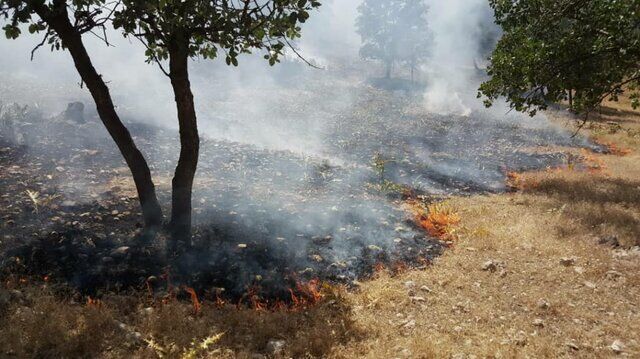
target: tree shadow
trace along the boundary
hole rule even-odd
[[[559,208],[566,205],[565,214],[576,219],[587,232],[605,226],[627,236],[639,244],[640,232],[640,187],[640,181],[617,178],[608,178],[596,177],[580,180],[569,180],[565,178],[546,178],[528,192],[542,194],[554,200]]]

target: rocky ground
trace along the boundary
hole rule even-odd
[[[3,292],[4,304],[12,308],[37,305],[38,295],[45,293],[53,314],[63,316],[61,332],[85,311],[54,309],[59,300],[76,303],[98,298],[109,309],[121,301],[153,310],[149,303],[166,298],[171,285],[187,285],[195,288],[200,300],[243,302],[259,289],[264,300],[289,299],[288,289],[296,289],[296,282],[319,278],[333,286],[341,284],[358,292],[364,278],[380,277],[381,264],[396,275],[410,268],[425,268],[452,243],[431,237],[415,223],[414,214],[403,206],[408,196],[426,205],[450,195],[466,196],[504,192],[507,172],[562,167],[579,168],[585,159],[579,148],[598,151],[605,149],[548,122],[517,122],[522,119],[476,110],[470,117],[433,115],[424,110],[416,93],[383,90],[364,84],[344,85],[351,95],[348,101],[313,102],[319,91],[338,91],[320,84],[310,89],[280,89],[282,102],[263,108],[264,117],[253,118],[252,129],[245,129],[246,123],[228,120],[250,115],[239,105],[250,92],[226,100],[218,122],[205,122],[201,160],[195,191],[196,234],[191,249],[174,256],[166,256],[162,235],[151,243],[139,234],[140,221],[134,189],[122,161],[90,108],[80,123],[66,113],[52,118],[27,108],[5,107],[2,118],[7,121],[0,146],[1,269],[4,284],[14,292]],[[270,313],[239,328],[228,340],[264,352],[281,352],[268,321],[284,321],[291,332],[307,326],[296,338],[300,346],[295,348],[287,333],[287,353],[327,356],[332,345],[366,335],[351,324],[365,317],[358,297],[325,287],[327,301],[305,315]],[[109,329],[103,335],[134,336],[131,346],[114,351],[181,352],[195,338],[205,339],[207,326],[219,328],[223,323],[207,324],[208,318],[193,319],[180,302],[171,304],[152,318],[121,318],[133,313],[112,313],[125,328],[136,326],[136,330]],[[165,128],[129,121],[128,125],[150,163],[162,203],[168,204],[171,174],[177,154],[176,132]],[[432,283],[406,284],[411,304],[426,310]],[[167,328],[165,321],[193,327],[193,335],[175,340],[178,351],[167,348],[178,327]],[[255,132],[268,132],[281,125],[288,137],[276,143],[255,140]],[[414,333],[420,321],[402,314],[389,323],[407,333]],[[8,320],[38,319],[38,312],[9,312]],[[223,311],[229,325],[251,315]],[[486,265],[489,271],[503,272],[504,267],[499,260]],[[146,330],[163,339],[162,344],[140,334]],[[114,321],[95,318],[96,323],[111,328]],[[377,309],[380,299],[372,299],[364,308]],[[362,294],[385,280],[363,285]],[[355,357],[368,351],[363,347],[353,347]],[[310,348],[302,343],[315,336],[319,338]],[[178,321],[169,315],[172,311],[186,315]],[[26,349],[4,341],[14,351]],[[330,318],[323,325],[314,315]],[[189,293],[181,291],[179,296],[188,302]],[[299,147],[308,142],[307,153]],[[390,325],[371,319],[382,327]]]

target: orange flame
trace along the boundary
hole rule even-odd
[[[89,296],[88,295],[86,305],[89,307],[99,308],[103,305],[102,304],[101,300],[92,298],[93,297]]]
[[[193,306],[194,312],[194,314],[198,314],[201,310],[202,305],[194,289],[190,287],[185,287],[184,290],[190,295]]]
[[[605,141],[597,139],[593,141],[600,145],[606,147],[610,154],[617,156],[626,156],[632,153],[632,150],[627,148],[622,147],[612,142]]]
[[[442,240],[451,240],[455,239],[454,233],[455,227],[459,224],[461,220],[460,216],[451,209],[441,205],[442,204],[434,204],[430,205],[425,209],[419,202],[413,202],[409,204],[415,215],[415,220],[419,226],[426,230],[429,235]]]

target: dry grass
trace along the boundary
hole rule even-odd
[[[636,246],[640,245],[640,139],[636,132],[640,127],[640,113],[610,109],[606,117],[599,118],[585,130],[600,141],[616,144],[630,152],[607,155],[588,154],[588,172],[571,169],[520,174],[512,178],[523,191],[511,194],[452,199],[449,203],[458,209],[463,222],[455,248],[446,252],[429,270],[410,272],[395,278],[386,276],[367,284],[360,293],[351,295],[357,324],[370,334],[368,338],[340,352],[345,357],[547,357],[607,357],[616,355],[610,346],[617,340],[624,344],[623,356],[640,357],[640,252]],[[610,243],[599,243],[602,238],[610,239],[616,237],[621,248],[613,248]],[[575,260],[574,264],[567,263],[566,258]],[[410,295],[423,297],[417,300]]]
[[[17,301],[0,316],[0,356],[12,353],[12,357],[128,357],[151,358],[161,357],[258,358],[263,354],[278,357],[386,358],[413,358],[616,357],[611,345],[617,340],[625,345],[619,356],[640,357],[640,251],[632,246],[640,246],[640,115],[632,111],[609,108],[585,130],[600,140],[632,151],[624,156],[589,154],[591,162],[599,164],[587,172],[575,169],[519,174],[518,181],[524,190],[515,193],[450,199],[447,207],[462,218],[453,246],[427,270],[405,272],[395,277],[383,272],[354,292],[337,291],[319,306],[300,312],[257,312],[232,308],[218,309],[206,302],[196,318],[189,302],[176,302],[146,310],[144,300],[133,297],[106,298],[101,308],[59,301],[34,287],[23,301]],[[283,352],[275,355],[267,346],[272,339],[283,339],[286,344]]]

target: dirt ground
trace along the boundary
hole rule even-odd
[[[23,286],[19,292],[2,292],[0,303],[7,303],[0,318],[0,357],[92,357],[261,358],[266,357],[395,358],[443,358],[640,357],[640,229],[640,113],[629,110],[625,101],[606,106],[582,131],[612,148],[611,154],[588,153],[589,171],[578,170],[573,167],[513,175],[514,193],[452,197],[445,204],[459,213],[461,220],[454,245],[425,270],[410,270],[394,276],[382,269],[375,279],[361,283],[358,289],[325,288],[325,299],[320,305],[295,311],[256,311],[205,303],[196,316],[189,299],[153,306],[142,293],[105,297],[97,302],[63,300],[45,286]],[[566,112],[551,112],[547,115],[562,123],[569,123]]]

